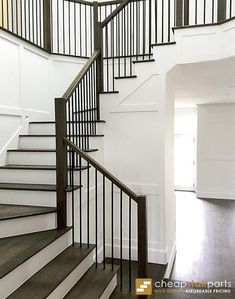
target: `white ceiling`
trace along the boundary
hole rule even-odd
[[[169,73],[175,84],[175,103],[176,107],[191,107],[198,104],[215,103],[235,102],[235,57],[217,61],[180,65],[177,66]]]

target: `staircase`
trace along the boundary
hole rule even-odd
[[[0,299],[9,298],[21,299],[30,298],[39,299],[50,298],[103,299],[110,298],[115,290],[114,298],[135,298],[133,281],[135,277],[147,278],[147,224],[146,197],[137,194],[102,166],[101,152],[105,121],[101,120],[100,95],[105,94],[111,98],[113,94],[117,94],[116,86],[122,89],[122,82],[135,79],[134,69],[142,62],[149,66],[154,62],[151,50],[153,44],[160,45],[173,44],[171,28],[178,22],[172,21],[171,15],[176,9],[170,6],[171,1],[167,1],[167,30],[164,30],[164,4],[159,11],[158,1],[142,1],[128,0],[104,3],[60,0],[61,6],[55,1],[42,0],[40,5],[33,0],[37,14],[36,21],[32,16],[34,9],[24,3],[20,8],[16,5],[1,15],[0,28],[25,40],[51,54],[72,55],[87,58],[87,62],[60,99],[55,99],[55,121],[29,122],[29,131],[27,135],[19,135],[19,148],[7,150],[7,164],[0,167]],[[84,9],[84,25],[76,23],[76,14]],[[182,16],[182,9],[177,11],[177,19],[184,19],[188,25],[188,15]],[[77,39],[84,35],[85,46],[77,46]],[[132,261],[137,261],[137,273],[133,274]],[[157,19],[162,19],[162,26],[158,27]],[[123,288],[124,273],[127,290]],[[63,38],[68,28],[68,38]],[[69,20],[69,24],[65,25],[65,20]],[[74,17],[69,19],[73,11]]]
[[[96,268],[93,261],[95,249],[94,245],[81,244],[74,242],[72,245],[72,228],[68,226],[61,230],[56,229],[57,212],[56,201],[56,181],[55,122],[38,122],[29,124],[29,135],[19,136],[19,149],[9,150],[7,156],[7,165],[0,167],[0,238],[0,251],[1,255],[0,268],[0,298],[56,298],[104,298],[108,298],[116,286],[118,266],[111,270],[111,266],[107,265],[105,271],[99,263]],[[91,136],[93,146],[104,135]],[[95,147],[85,150],[95,157],[98,150]],[[81,173],[87,171],[87,166],[74,170]],[[98,125],[101,132],[103,123],[101,120]],[[71,193],[72,189],[68,187],[67,194]],[[78,189],[82,187],[77,185],[73,189]],[[88,284],[94,287],[87,288]]]

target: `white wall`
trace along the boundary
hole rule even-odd
[[[54,98],[62,96],[66,89],[80,70],[86,60],[59,56],[50,55],[14,37],[7,33],[0,30],[0,121],[0,165],[5,163],[6,152],[7,148],[13,148],[17,147],[18,141],[18,135],[27,132],[28,122],[36,120],[47,120],[54,119]]]
[[[177,64],[190,63],[194,63],[206,61],[211,61],[225,58],[230,57],[235,55],[235,41],[234,37],[235,31],[235,20],[230,20],[232,21],[227,22],[222,25],[207,26],[190,28],[175,29],[175,37],[177,52]]]
[[[175,246],[174,197],[173,174],[173,154],[174,90],[169,78],[167,80],[167,74],[174,64],[175,58],[173,46],[159,49],[153,51],[156,59],[156,63],[136,64],[135,68],[136,79],[116,80],[116,89],[120,93],[113,95],[102,95],[101,100],[101,117],[106,121],[105,130],[104,153],[104,162],[106,167],[115,175],[134,190],[138,194],[143,194],[147,196],[149,262],[166,264],[174,254]],[[132,240],[133,250],[136,250],[137,239],[136,238],[136,231],[133,231]],[[115,239],[118,240],[119,234],[118,229],[115,233]],[[117,243],[115,248],[118,253],[118,243]],[[126,225],[123,231],[128,232]],[[118,206],[115,213],[119,214]],[[136,221],[132,222],[136,225]]]
[[[235,122],[234,118],[235,112],[235,104],[212,104],[210,105],[202,105],[198,106],[198,131],[197,154],[197,196],[205,198],[232,199],[235,199]]]

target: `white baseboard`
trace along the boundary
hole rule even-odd
[[[174,263],[174,262],[176,255],[176,242],[174,242],[171,252],[169,260],[167,266],[165,273],[164,278],[169,279],[171,274]]]
[[[155,247],[150,243],[149,242],[148,249],[148,262],[151,263],[167,265],[167,251],[163,249],[160,249]],[[122,256],[123,254],[123,259],[129,259],[129,246],[123,244],[123,249]],[[138,250],[136,245],[132,245],[132,252],[131,256],[132,260],[137,260],[138,254]],[[120,255],[120,249],[119,245],[115,244],[114,245],[114,257],[119,259]],[[106,255],[107,257],[111,257],[111,244],[106,244]],[[98,255],[99,257],[103,256],[101,255],[102,251],[101,250]]]

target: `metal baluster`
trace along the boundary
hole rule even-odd
[[[123,47],[124,63],[124,77],[127,76],[127,60],[126,56],[127,52],[126,49],[127,51],[127,37],[126,30],[127,32],[126,23],[126,6],[123,10],[122,14],[123,18],[123,26],[122,30],[123,38]]]
[[[38,30],[39,32],[38,27],[38,0],[34,0],[36,1],[36,43],[38,46]],[[50,31],[53,32],[53,30]],[[51,13],[53,12],[52,10]]]
[[[57,53],[60,53],[60,37],[59,22],[60,18],[59,7],[59,0],[57,0]]]
[[[164,41],[164,20],[165,22],[164,17],[164,0],[162,0],[162,44]]]
[[[148,48],[149,52],[149,60],[151,57],[151,52],[152,36],[152,0],[149,0],[149,50]],[[170,25],[168,26],[170,27]],[[170,28],[168,29],[170,30]]]
[[[123,287],[123,203],[122,190],[120,190],[120,287],[121,291]]]
[[[170,42],[170,38],[171,28],[170,22],[171,18],[171,0],[168,0],[168,42]]]
[[[111,185],[111,250],[112,266],[112,270],[114,270],[114,186],[112,182]]]
[[[114,19],[112,19],[111,24],[111,48],[112,64],[112,88],[113,92],[115,88],[114,85],[115,84],[114,81],[115,80],[114,77],[115,77],[114,70],[115,66],[114,51]]]
[[[98,189],[97,185],[98,186],[97,176],[98,172],[97,174],[97,169],[95,169],[95,241],[96,249],[95,247],[96,255],[96,269],[98,265]]]
[[[155,42],[157,45],[158,41],[158,0],[155,0]]]
[[[90,166],[88,162],[87,163],[87,246],[89,249],[90,245],[90,179],[89,170]]]
[[[88,41],[87,36],[88,35],[87,28],[87,5],[85,5],[85,20],[84,24],[85,28],[85,57],[87,57],[88,53],[87,49],[88,45],[88,43],[87,39]]]
[[[69,170],[71,174],[70,177],[71,175],[71,185],[72,191],[71,189],[72,193],[72,229],[73,227],[72,234],[72,244],[74,247],[75,240],[74,242],[75,238],[75,217],[74,200],[74,153],[73,149],[71,153],[72,157],[71,166],[70,164],[71,169],[69,169]]]
[[[232,16],[232,8],[233,10],[232,0],[230,0],[230,19]]]
[[[34,17],[35,15],[35,8],[34,1],[36,0],[32,0],[32,24],[33,38],[33,43],[35,43],[35,24],[36,26]]]
[[[132,200],[130,196],[129,198],[129,292],[131,292],[132,286],[132,266],[131,261],[132,263],[131,259],[132,257],[131,253],[132,255],[132,245],[131,247],[132,243],[132,211],[131,200]]]
[[[108,38],[108,23],[105,27],[105,54],[106,54],[105,56],[107,57],[106,62],[106,72],[107,88],[108,93],[109,91],[109,59],[108,44],[109,39]]]
[[[72,3],[68,2],[68,43],[69,51],[69,55],[71,55],[71,4]]]
[[[206,0],[204,0],[204,15],[203,19],[204,21],[204,25],[206,22]]]
[[[106,253],[105,247],[106,241],[105,243],[106,235],[105,237],[106,230],[106,226],[105,228],[106,223],[106,219],[104,218],[106,218],[105,207],[105,177],[103,174],[103,266],[104,270],[106,267],[106,263],[105,259]]]
[[[143,55],[143,59],[144,61],[146,50],[146,44],[145,46],[146,42],[146,3],[144,0],[142,3],[143,19],[143,30],[142,28],[143,32],[143,52],[142,50]]]
[[[65,1],[63,0],[62,10],[63,20],[63,54],[65,54]]]
[[[79,193],[79,211],[80,215],[79,220],[80,224],[79,222],[80,230],[80,247],[82,247],[83,236],[82,231],[83,226],[82,225],[83,218],[82,215],[82,186],[81,188],[82,184],[82,160],[80,154],[79,157],[79,186],[80,184]]]
[[[74,3],[74,54],[76,57],[77,53],[77,47],[76,49],[77,41],[77,34],[75,33],[77,33],[76,29],[77,31],[77,23],[76,12],[76,8],[77,6],[75,2]]]
[[[80,9],[79,10],[80,15],[79,16],[79,22],[80,20],[79,24],[79,28],[80,30],[79,29],[80,37],[80,51],[79,55],[82,56],[82,25],[81,18],[82,20],[81,6],[82,8],[81,4],[78,4]]]

